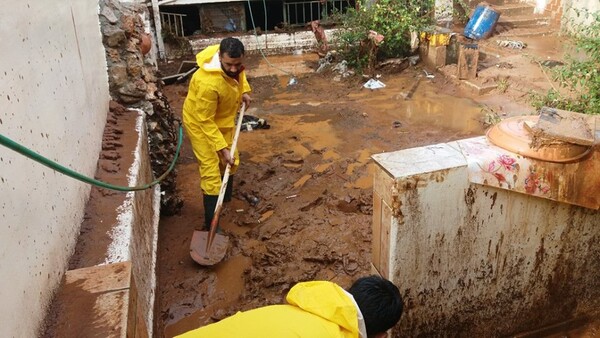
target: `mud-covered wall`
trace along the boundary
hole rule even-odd
[[[0,67],[0,133],[48,158],[88,176],[94,176],[108,107],[108,86],[105,55],[98,23],[98,3],[91,1],[57,0],[53,1],[18,1],[5,4],[0,12],[0,40],[3,46]],[[35,337],[53,292],[64,272],[78,233],[90,187],[85,184],[58,173],[0,145],[0,298],[3,304],[0,308],[0,337]]]
[[[382,241],[374,251],[374,265],[400,287],[406,303],[406,312],[394,333],[396,337],[443,336],[488,337],[504,336],[596,313],[600,307],[600,212],[504,190],[469,183],[466,163],[455,142],[379,155],[375,157],[379,165],[374,184],[374,238]]]
[[[132,276],[135,286],[132,292],[136,292],[136,314],[129,313],[129,317],[135,315],[137,321],[136,330],[141,338],[146,334],[152,338],[154,311],[154,304],[156,289],[156,272],[158,229],[160,206],[160,186],[155,186],[154,188],[136,192],[131,207],[132,220],[131,225],[131,241],[129,249],[131,253],[132,271]],[[140,134],[136,151],[139,167],[139,172],[134,185],[145,184],[153,180],[152,169],[150,165],[150,158],[147,132],[145,127],[146,123],[142,112],[138,121],[138,130]]]

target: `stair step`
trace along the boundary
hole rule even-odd
[[[510,5],[523,4],[522,1],[518,0],[488,0],[490,1],[486,1],[486,3],[495,7],[497,6]],[[474,8],[479,4],[482,2],[479,0],[471,0],[469,1],[468,2],[468,6],[472,8]]]
[[[504,39],[529,37],[536,36],[545,36],[552,35],[557,33],[557,28],[551,25],[547,26],[546,25],[533,28],[517,28],[509,29],[503,32],[498,31],[490,38],[493,39],[500,40]]]
[[[535,6],[527,4],[517,4],[512,4],[497,6],[492,7],[501,13],[501,17],[505,17],[510,16],[510,17],[517,16],[529,16],[534,14]]]
[[[507,28],[521,28],[528,27],[549,26],[552,20],[550,17],[542,16],[528,15],[523,16],[509,16],[511,17],[500,16],[498,21],[498,25]]]

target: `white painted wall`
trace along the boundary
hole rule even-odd
[[[0,15],[0,41],[2,45],[0,61],[0,133],[49,158],[86,175],[94,176],[109,100],[105,53],[102,43],[98,19],[98,3],[94,1],[54,0],[50,1],[16,1],[4,3]],[[90,187],[56,172],[0,145],[0,273],[0,319],[0,337],[35,337],[53,292],[64,272],[78,233]]]
[[[539,14],[544,13],[545,9],[549,2],[549,0],[536,0],[535,3],[535,7],[534,12],[535,14]]]
[[[244,44],[246,51],[258,52],[261,50],[266,54],[289,53],[295,50],[306,50],[315,48],[317,42],[313,32],[308,30],[289,33],[272,33],[262,34],[258,36],[252,35],[235,36]],[[190,43],[194,52],[197,53],[208,46],[221,43],[222,37],[214,38],[191,39]],[[336,29],[326,29],[325,33],[330,45],[335,36]]]
[[[563,16],[562,20],[563,28],[567,29],[571,29],[574,25],[584,25],[592,22],[592,18],[588,16],[582,14],[578,16],[577,13],[586,10],[592,13],[599,12],[600,10],[600,0],[563,0]]]

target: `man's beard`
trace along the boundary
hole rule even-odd
[[[231,72],[225,69],[221,63],[221,67],[223,71],[224,71],[226,75],[232,78],[237,78],[241,72],[241,70],[239,70],[236,72]]]

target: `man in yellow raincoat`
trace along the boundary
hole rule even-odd
[[[243,65],[244,47],[241,41],[235,38],[224,38],[219,45],[211,45],[196,55],[197,64],[199,68],[194,74],[190,82],[189,89],[183,108],[183,123],[192,145],[193,151],[198,161],[205,214],[205,220],[204,229],[208,229],[213,217],[222,181],[221,171],[227,163],[232,165],[231,174],[235,174],[239,161],[237,153],[231,155],[230,151],[235,131],[235,118],[243,100],[247,108],[252,100],[248,94],[251,90],[247,80]],[[224,201],[230,201],[232,193],[233,177],[230,177],[225,196]]]
[[[382,338],[387,336],[386,331],[393,327],[400,319],[403,309],[403,302],[397,287],[389,281],[378,276],[369,276],[357,279],[347,292],[335,283],[324,281],[316,281],[299,283],[292,287],[286,298],[287,305],[273,305],[235,314],[218,322],[184,333],[176,338],[373,338]]]

